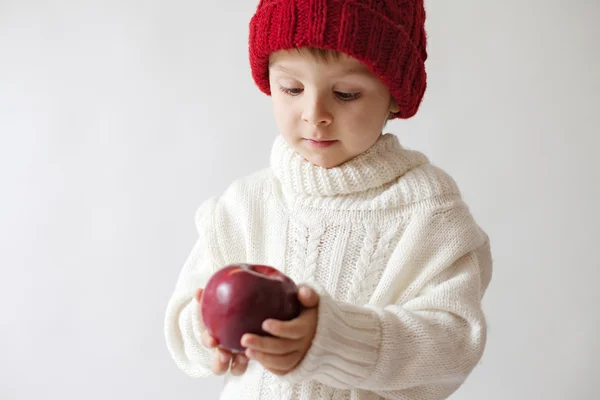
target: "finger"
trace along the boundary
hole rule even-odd
[[[243,354],[237,354],[233,356],[233,358],[230,371],[232,375],[237,376],[239,376],[243,374],[246,370],[248,365],[248,361],[247,357]]]
[[[262,336],[251,334],[246,334],[242,337],[241,342],[242,346],[255,350],[271,354],[281,355],[289,353],[296,350],[300,350],[301,344],[296,340],[278,338]]]
[[[282,371],[288,371],[295,367],[300,359],[300,351],[294,351],[288,354],[282,355],[276,355],[265,353],[251,349],[247,349],[246,354],[249,359],[255,360],[261,363],[265,368],[277,370]]]
[[[201,341],[203,345],[209,348],[213,348],[217,346],[218,344],[216,340],[206,331],[203,331],[201,337]]]
[[[203,293],[203,289],[201,288],[199,289],[198,289],[195,295],[195,298],[198,303],[200,304]]]
[[[311,288],[307,286],[301,286],[298,293],[298,298],[303,306],[309,308],[316,307],[319,301],[319,297],[317,293]]]
[[[214,354],[212,365],[212,371],[217,375],[221,375],[227,372],[229,369],[231,361],[231,354],[223,349],[217,348]]]
[[[306,317],[307,313],[311,311],[311,309],[302,311],[299,317],[289,321],[284,321],[269,319],[263,323],[263,330],[279,338],[296,340],[301,339],[309,334],[309,324]]]

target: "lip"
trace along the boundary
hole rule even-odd
[[[310,146],[318,148],[326,148],[331,146],[338,142],[336,141],[338,140],[324,140],[308,139],[304,138],[303,140],[309,144]]]

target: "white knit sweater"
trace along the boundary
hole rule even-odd
[[[223,400],[345,399],[350,400],[381,399],[430,400],[445,399],[461,385],[480,359],[486,342],[486,324],[480,302],[491,278],[492,264],[488,238],[474,220],[453,179],[429,162],[423,154],[403,148],[394,134],[385,134],[367,152],[336,168],[326,169],[310,164],[278,138],[273,145],[270,168],[233,183],[221,196],[209,199],[198,208],[196,219],[199,238],[182,270],[166,311],[165,332],[168,348],[178,367],[192,377],[210,376],[211,351],[200,344],[201,320],[194,294],[218,268],[234,262],[258,263],[276,266],[298,283],[308,283],[321,294],[317,330],[311,348],[299,366],[287,376],[277,377],[252,360],[242,377],[227,376],[221,396]]]

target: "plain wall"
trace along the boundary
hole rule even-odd
[[[181,268],[195,240],[194,211],[203,200],[224,190],[232,180],[266,166],[276,132],[269,98],[258,91],[251,79],[247,51],[247,27],[257,1],[54,1],[0,0],[0,399],[217,399],[222,379],[192,380],[179,371],[169,356],[163,334],[164,311]],[[421,150],[456,179],[475,216],[491,238],[496,269],[484,302],[490,326],[488,345],[482,362],[452,400],[599,399],[600,313],[599,277],[600,203],[599,119],[600,111],[600,2],[593,0],[432,1],[428,1],[429,86],[419,114],[408,121],[393,121],[386,130],[397,134],[405,146]]]

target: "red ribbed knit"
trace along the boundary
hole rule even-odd
[[[427,58],[424,7],[421,0],[261,0],[250,23],[249,52],[253,78],[260,90],[269,95],[270,89],[268,71],[269,55],[275,51],[309,46],[340,51],[356,58],[368,67],[389,89],[401,110],[391,118],[410,118],[417,112],[426,88],[425,62]]]

